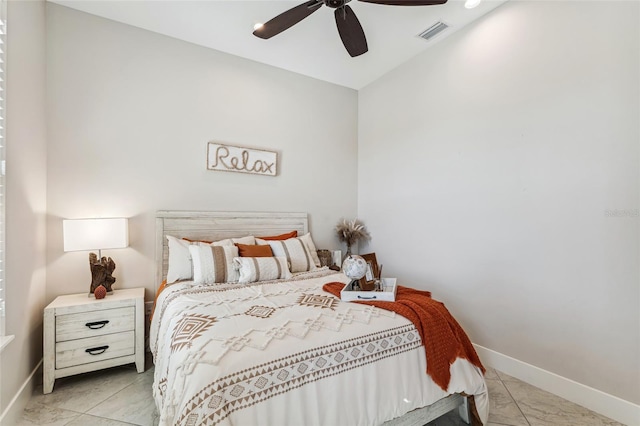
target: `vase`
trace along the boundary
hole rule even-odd
[[[347,250],[345,254],[345,255],[342,260],[343,260],[343,263],[346,258],[347,258],[352,255],[351,245],[347,245]]]

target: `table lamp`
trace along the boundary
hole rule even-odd
[[[98,256],[94,253],[89,253],[89,262],[92,278],[89,296],[93,296],[97,287],[103,286],[108,294],[112,293],[112,286],[116,280],[112,275],[115,268],[115,262],[109,257],[101,257],[101,250],[106,249],[128,248],[128,218],[96,218],[94,219],[73,219],[63,220],[64,252],[98,250]]]

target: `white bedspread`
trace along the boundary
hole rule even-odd
[[[190,282],[170,285],[159,296],[150,331],[150,343],[155,363],[154,397],[160,413],[160,425],[377,425],[420,407],[429,405],[449,394],[464,392],[475,397],[476,407],[481,420],[486,423],[488,412],[487,388],[481,371],[466,360],[458,359],[451,367],[451,380],[446,393],[426,375],[426,357],[418,332],[410,321],[392,312],[365,305],[343,302],[322,290],[324,283],[348,280],[343,274],[321,270],[297,275],[294,281],[277,281],[247,285],[197,286]]]

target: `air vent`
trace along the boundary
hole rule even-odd
[[[448,25],[440,21],[439,21],[418,35],[420,37],[428,41],[430,40],[445,30],[449,27]]]

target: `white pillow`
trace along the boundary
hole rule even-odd
[[[238,257],[238,250],[236,246],[226,246],[198,244],[191,244],[189,249],[193,262],[193,279],[196,284],[205,284],[209,285],[217,283],[234,282],[238,281],[239,275],[236,267],[233,262],[233,258]]]
[[[255,242],[259,245],[267,245],[271,246],[274,257],[285,257],[290,267],[290,272],[298,272],[311,271],[316,269],[315,263],[307,246],[302,240],[301,238],[292,238],[285,240],[263,240],[257,237]]]
[[[287,259],[283,257],[237,257],[233,260],[239,267],[239,283],[247,283],[279,279],[290,279],[292,275],[287,265]]]
[[[254,236],[245,236],[247,237],[234,238],[221,240],[213,243],[211,244],[220,245],[226,245],[230,246],[235,244],[254,245],[256,244]]]
[[[300,237],[299,237],[307,247],[310,253],[316,267],[320,267],[321,263],[317,254],[317,250],[310,233],[308,233],[304,235]]]
[[[189,245],[210,245],[202,242],[192,241],[192,242],[169,235],[165,235],[168,241],[168,258],[167,285],[180,280],[191,280],[193,276],[193,268],[191,256],[189,250]],[[254,241],[250,244],[255,244],[255,238],[252,236],[235,239],[229,239],[211,243],[216,246],[234,246],[234,240],[241,241]]]
[[[179,280],[186,280],[192,278],[192,264],[189,252],[189,242],[169,235],[167,235],[169,256],[168,257],[168,269],[166,279],[168,285]]]

